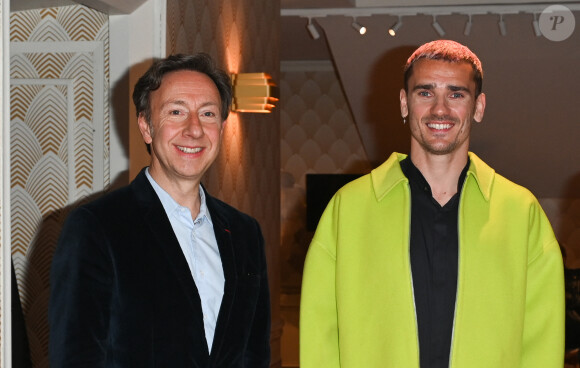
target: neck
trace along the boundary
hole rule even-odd
[[[195,180],[184,178],[169,177],[152,165],[149,169],[149,173],[159,186],[165,190],[179,205],[189,209],[194,220],[199,213],[201,202],[199,190],[200,186],[200,180]]]
[[[467,151],[463,154],[441,155],[424,154],[421,150],[419,155],[411,150],[410,156],[413,163],[419,170],[425,178],[431,188],[433,197],[439,204],[443,205],[449,201],[457,192],[458,181],[462,171],[468,160]]]

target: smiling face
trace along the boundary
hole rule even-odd
[[[198,185],[203,175],[207,171],[218,155],[221,143],[221,137],[225,123],[222,119],[220,112],[220,95],[213,81],[205,74],[194,71],[181,70],[172,72],[164,76],[160,88],[151,92],[150,96],[151,118],[151,124],[147,122],[145,117],[142,113],[138,119],[139,128],[145,142],[151,145],[151,160],[150,173],[155,180],[163,187],[171,186],[184,180]]]
[[[467,155],[471,125],[472,121],[481,122],[485,107],[485,96],[482,92],[476,99],[473,67],[467,62],[450,62],[441,60],[421,59],[415,62],[413,72],[408,81],[408,91],[400,90],[401,115],[408,118],[412,138],[411,143],[411,153],[430,155],[449,155],[456,154]]]

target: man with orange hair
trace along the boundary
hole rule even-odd
[[[404,74],[404,87],[400,92],[400,106],[403,122],[408,122],[411,134],[410,155],[394,153],[387,161],[367,175],[348,184],[336,193],[321,218],[306,259],[301,300],[300,338],[301,368],[374,368],[458,368],[512,368],[517,367],[562,368],[564,352],[564,292],[563,263],[558,245],[549,222],[537,200],[528,190],[502,177],[468,149],[471,125],[483,119],[486,101],[482,88],[483,73],[480,61],[467,47],[453,41],[439,40],[420,46],[407,61]]]

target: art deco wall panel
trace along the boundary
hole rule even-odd
[[[32,360],[35,367],[47,367],[48,325],[46,317],[49,294],[49,273],[52,256],[63,220],[71,207],[96,192],[103,190],[109,183],[108,45],[108,16],[82,6],[70,6],[11,13],[11,55],[10,59],[11,95],[11,142],[11,186],[12,252],[24,314],[27,324]]]

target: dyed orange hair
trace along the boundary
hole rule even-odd
[[[413,72],[413,66],[416,61],[421,59],[440,60],[456,63],[461,62],[467,62],[472,65],[474,72],[474,80],[476,84],[475,96],[477,97],[482,91],[483,75],[482,65],[478,57],[467,47],[457,42],[449,40],[437,40],[422,45],[409,57],[404,69],[404,85],[405,91],[408,91],[408,81]]]

